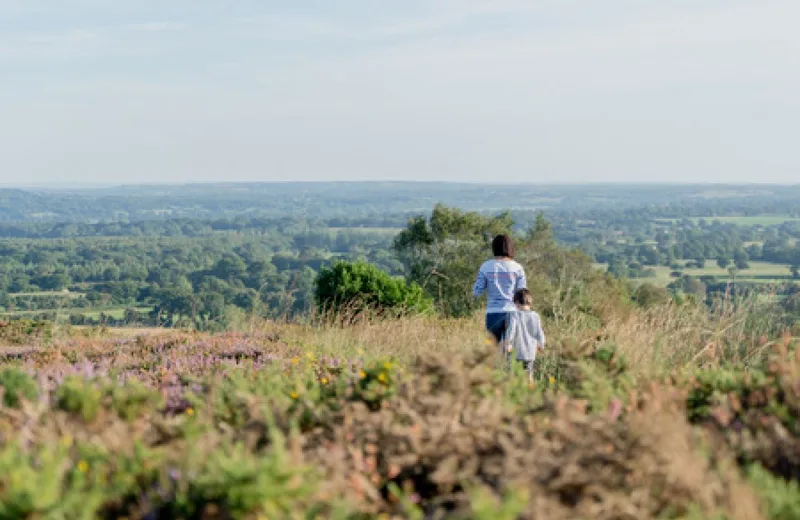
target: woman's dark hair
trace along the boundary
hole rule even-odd
[[[509,235],[503,234],[495,237],[492,242],[492,249],[495,257],[503,257],[514,258],[515,252],[514,244],[512,239]]]

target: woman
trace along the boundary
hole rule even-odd
[[[493,239],[492,246],[494,258],[483,263],[479,271],[473,290],[473,296],[480,297],[485,291],[487,294],[486,327],[498,343],[502,340],[506,325],[508,314],[516,309],[513,298],[517,290],[527,288],[524,270],[520,264],[513,260],[515,253],[513,241],[509,235],[498,235]]]

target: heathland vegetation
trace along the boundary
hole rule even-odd
[[[161,217],[139,222],[45,222],[26,217],[6,225],[2,248],[6,312],[19,318],[0,323],[0,518],[344,518],[761,519],[788,520],[800,517],[800,298],[792,270],[799,236],[784,197],[742,187],[749,197],[730,196],[731,187],[697,198],[697,189],[674,187],[679,202],[668,204],[657,191],[643,190],[641,205],[613,204],[613,196],[630,197],[628,190],[598,190],[611,199],[579,210],[569,198],[586,199],[578,190],[540,191],[554,206],[543,215],[531,208],[476,211],[434,205],[413,214],[347,217],[319,214],[293,218],[211,214],[182,221]],[[549,339],[538,359],[534,382],[499,369],[497,347],[487,340],[470,288],[493,233],[512,232]],[[724,206],[731,216],[785,210],[786,222],[746,225],[690,218],[719,214]],[[156,207],[146,192],[128,200],[129,208]],[[54,212],[81,206],[68,198],[52,206]],[[223,195],[218,210],[235,211]],[[472,193],[465,188],[454,195],[469,201]],[[85,324],[124,325],[128,328],[89,327]],[[198,196],[195,209],[209,206]]]

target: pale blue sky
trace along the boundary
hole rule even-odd
[[[382,179],[514,182],[646,181],[731,182],[800,182],[800,30],[800,3],[796,0],[368,0],[315,1],[101,0],[0,0],[0,184],[65,182],[112,183],[235,180],[319,180]]]

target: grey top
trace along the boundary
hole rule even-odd
[[[508,314],[507,328],[505,334],[505,343],[511,345],[516,353],[516,359],[524,361],[534,361],[537,348],[543,348],[545,344],[545,336],[542,328],[540,316],[535,312],[528,310],[516,310]]]

